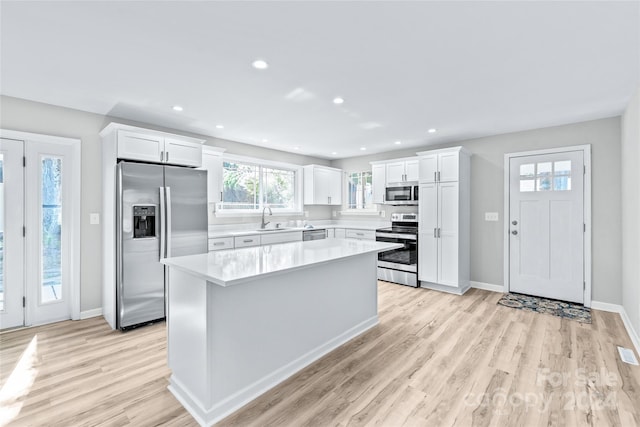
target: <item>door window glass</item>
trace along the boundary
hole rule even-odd
[[[62,158],[44,156],[41,162],[41,193],[42,197],[41,220],[42,241],[41,250],[41,288],[40,297],[41,303],[53,302],[62,299],[61,279],[62,275],[61,260],[62,202]]]
[[[520,192],[547,191],[567,191],[571,190],[571,160],[562,160],[564,161],[532,163],[520,165],[520,175],[519,182]]]

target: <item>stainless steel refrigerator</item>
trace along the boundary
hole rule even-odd
[[[117,166],[117,222],[117,240],[116,245],[117,273],[116,278],[117,328],[125,329],[165,318],[165,282],[168,276],[165,266],[158,261],[163,258],[203,253],[207,252],[207,171],[181,167],[127,162],[121,161]]]

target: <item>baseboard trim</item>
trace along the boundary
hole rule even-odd
[[[637,354],[640,355],[640,338],[637,332],[634,328],[628,315],[626,311],[622,305],[613,304],[609,303],[596,301],[592,301],[591,309],[593,309],[610,312],[618,313],[622,320],[626,330],[635,348]]]
[[[472,281],[470,281],[470,284],[472,288],[473,288],[490,291],[492,292],[503,293],[505,292],[504,287],[505,286],[487,283]]]
[[[221,420],[299,371],[350,340],[362,334],[379,323],[379,317],[375,315],[344,332],[338,336],[324,343],[293,361],[260,379],[234,394],[208,408],[203,405],[172,375],[170,379],[169,391],[177,398],[200,425],[211,425]]]
[[[591,306],[590,308],[593,309],[610,312],[619,313],[621,314],[624,310],[623,306],[617,304],[613,304],[604,302],[596,301],[592,301]]]
[[[80,320],[101,316],[102,314],[102,308],[95,308],[97,309],[93,309],[80,312]]]
[[[438,291],[452,294],[457,295],[462,295],[468,291],[471,287],[467,281],[466,285],[463,283],[461,287],[456,287],[438,284],[430,282],[423,281],[419,281],[419,287],[422,288]]]

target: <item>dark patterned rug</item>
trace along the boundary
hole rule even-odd
[[[549,314],[578,321],[578,322],[592,324],[590,309],[578,304],[555,300],[513,293],[503,294],[503,296],[498,302],[498,304],[508,307],[529,311]]]

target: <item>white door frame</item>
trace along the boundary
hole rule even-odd
[[[80,320],[80,260],[81,248],[80,244],[81,228],[81,140],[77,139],[24,132],[10,130],[0,129],[0,137],[15,140],[24,141],[25,146],[31,142],[36,142],[66,145],[72,147],[73,154],[71,159],[74,165],[71,174],[72,179],[71,190],[71,204],[70,233],[69,239],[71,256],[70,277],[70,281],[69,285],[70,289],[71,317],[74,320]],[[25,315],[25,326],[31,325],[30,318],[27,305]]]
[[[591,307],[592,283],[592,256],[591,241],[592,237],[591,220],[591,144],[581,145],[512,153],[508,153],[504,155],[504,208],[503,212],[504,224],[504,292],[510,292],[510,229],[509,225],[510,211],[510,160],[514,158],[527,156],[560,153],[572,151],[582,151],[583,153],[585,171],[584,176],[584,186],[583,203],[585,228],[584,239],[584,278],[585,282],[583,299],[585,307]]]

